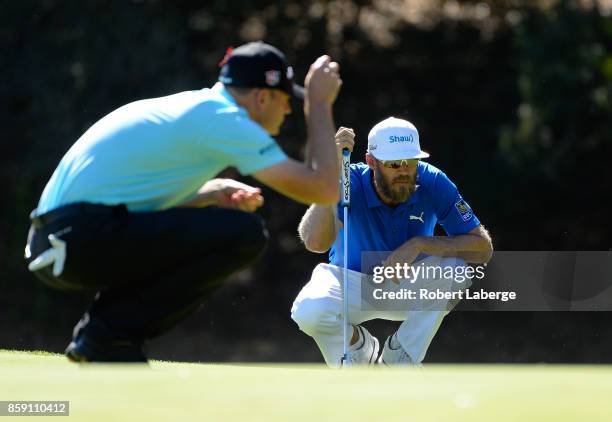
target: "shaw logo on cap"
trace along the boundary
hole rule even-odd
[[[389,137],[389,141],[390,143],[407,142],[413,142],[414,139],[412,134],[408,135],[410,136],[397,136],[393,135]]]
[[[419,134],[415,126],[408,121],[393,117],[389,117],[375,125],[370,131],[368,135],[368,150],[374,152],[373,155],[380,160],[394,160],[418,158],[419,159],[428,158],[429,154],[420,149]],[[378,146],[375,152],[373,146]]]
[[[270,70],[265,72],[265,74],[266,84],[270,86],[276,86],[280,83],[281,75],[281,74],[279,70]]]

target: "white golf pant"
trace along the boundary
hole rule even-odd
[[[339,367],[343,351],[342,327],[343,321],[343,268],[328,264],[320,264],[315,267],[310,280],[302,289],[294,301],[290,315],[302,331],[312,337],[319,347],[327,364],[332,367]],[[376,318],[397,321],[404,321],[400,326],[397,333],[397,339],[414,363],[420,363],[424,358],[430,344],[448,310],[415,310],[397,311],[363,310],[369,308],[362,305],[361,288],[363,274],[348,269],[349,324],[356,325]],[[447,258],[429,257],[421,262],[434,261],[437,265],[448,266],[466,265],[463,260],[456,258]],[[401,290],[403,284],[397,285],[387,280],[382,286],[385,291]],[[447,309],[439,304],[434,309]],[[348,338],[352,337],[352,330],[348,331]]]

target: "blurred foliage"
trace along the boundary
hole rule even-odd
[[[557,206],[552,213],[548,204],[528,213],[541,221],[539,247],[554,247],[564,249],[586,249],[609,248],[610,228],[592,223],[604,219],[604,209],[600,206],[602,191],[610,188],[605,157],[612,153],[611,99],[612,79],[609,69],[612,58],[612,20],[595,9],[578,12],[563,1],[543,13],[525,13],[522,24],[517,28],[516,40],[519,66],[518,85],[521,101],[517,111],[517,121],[505,127],[499,139],[499,151],[504,154],[512,172],[520,174],[520,192],[530,198],[553,203],[556,197],[574,206]],[[555,238],[561,242],[555,244]]]
[[[0,16],[0,120],[3,130],[0,152],[3,205],[0,210],[0,347],[60,349],[68,339],[70,328],[90,299],[87,295],[64,295],[41,286],[25,269],[22,259],[29,214],[61,156],[82,132],[103,115],[129,101],[209,86],[217,79],[217,65],[227,47],[262,38],[284,50],[302,79],[313,59],[326,52],[340,62],[344,86],[335,108],[336,124],[354,127],[358,135],[355,159],[363,156],[369,127],[391,114],[410,119],[420,130],[423,148],[432,154],[431,162],[448,173],[493,235],[497,250],[564,249],[609,250],[611,229],[606,223],[608,194],[612,187],[606,171],[612,137],[610,119],[612,76],[612,1],[520,0],[472,1],[441,0],[229,1],[107,0],[87,1],[27,0],[4,4]],[[296,237],[296,226],[305,208],[266,189],[267,204],[262,211],[273,237],[265,258],[251,269],[238,275],[199,314],[154,345],[159,357],[286,360],[317,359],[316,349],[289,320],[290,303],[316,263],[326,258],[305,252]],[[605,314],[492,315],[464,314],[452,315],[436,340],[430,357],[435,360],[573,361],[602,361],[610,358],[587,347],[598,339]],[[292,157],[302,157],[305,130],[298,103],[279,141]],[[517,326],[530,324],[534,334],[526,341]],[[585,345],[566,347],[572,335]],[[457,335],[469,340],[457,346]]]

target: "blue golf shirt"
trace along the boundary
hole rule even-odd
[[[250,118],[246,110],[237,104],[223,85],[217,84],[213,88],[183,92],[164,97],[141,100],[126,105],[105,116],[84,133],[64,156],[44,189],[37,208],[38,215],[63,205],[78,202],[88,202],[108,205],[125,204],[130,211],[153,211],[171,208],[192,199],[202,185],[228,166],[235,166],[242,174],[247,175],[287,159],[285,154],[265,130]]]
[[[435,225],[440,224],[449,236],[466,234],[478,226],[480,222],[466,201],[461,197],[456,186],[443,172],[432,165],[421,161],[417,168],[417,188],[408,201],[401,203],[394,208],[384,204],[376,194],[372,178],[374,172],[364,163],[351,164],[350,174],[351,192],[349,215],[348,248],[348,268],[361,273],[361,253],[367,251],[393,251],[414,236],[433,236]],[[343,265],[343,254],[338,252],[344,235],[342,227],[329,253],[330,264]],[[343,207],[337,203],[338,219],[344,223]]]

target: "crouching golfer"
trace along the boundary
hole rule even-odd
[[[228,179],[212,179],[224,168],[233,166],[292,199],[306,203],[333,203],[337,201],[337,164],[332,108],[341,84],[338,64],[323,55],[312,64],[305,79],[305,89],[293,83],[293,70],[279,50],[261,42],[247,44],[228,52],[221,64],[219,82],[209,89],[182,92],[174,95],[129,103],[107,115],[87,130],[67,152],[44,189],[36,210],[32,211],[26,254],[29,269],[50,286],[65,290],[91,290],[96,292],[93,304],[74,328],[73,339],[65,351],[70,360],[82,362],[146,362],[143,341],[164,332],[193,312],[230,274],[254,262],[266,244],[267,234],[260,218],[252,213],[264,203],[259,189]],[[288,158],[270,135],[277,135],[286,115],[291,112],[290,96],[303,97],[310,155],[308,165]]]
[[[352,364],[368,364],[377,362],[379,347],[378,340],[359,324],[365,321],[377,318],[403,321],[398,331],[386,340],[379,361],[388,365],[401,364],[417,364],[422,361],[431,341],[448,311],[445,306],[430,310],[395,311],[367,310],[360,293],[362,277],[362,251],[393,251],[384,264],[392,267],[399,263],[411,264],[422,254],[419,260],[425,264],[456,267],[464,266],[465,262],[484,263],[490,259],[492,252],[491,238],[456,187],[442,171],[420,160],[430,155],[420,149],[418,132],[410,122],[392,117],[377,124],[369,133],[366,163],[350,164],[351,197],[348,240],[349,304],[348,320],[352,326],[349,357]],[[308,209],[299,225],[299,233],[307,249],[314,252],[324,252],[331,248],[328,264],[320,264],[314,269],[311,279],[303,288],[293,303],[292,317],[301,330],[313,338],[319,347],[327,364],[331,366],[339,366],[343,352],[343,323],[342,254],[339,250],[341,243],[334,240],[343,238],[343,214],[339,204],[336,213],[333,205],[315,205]],[[355,136],[352,129],[341,128],[335,136],[339,154],[343,147],[352,151]],[[440,224],[449,236],[433,236],[435,224]],[[389,282],[387,288],[398,289],[396,284]]]

